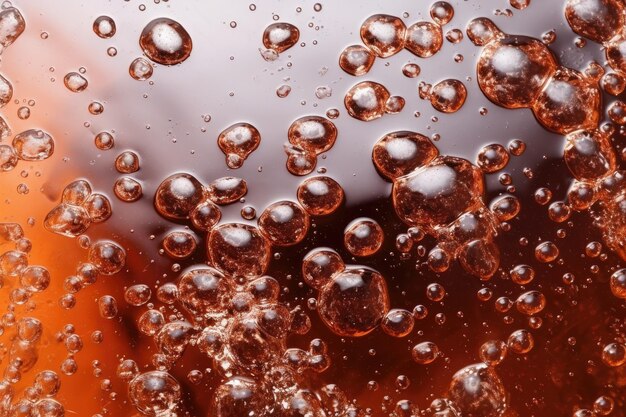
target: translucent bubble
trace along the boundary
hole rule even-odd
[[[596,130],[582,130],[571,133],[567,137],[567,142],[564,151],[564,158],[567,165],[572,174],[579,180],[592,180],[606,175],[615,169],[616,164],[615,155],[612,149],[608,136]]]
[[[150,416],[157,416],[167,414],[173,411],[181,397],[181,388],[176,379],[166,372],[158,371],[150,371],[137,376],[129,383],[129,396],[131,401],[140,412]]]
[[[108,219],[112,214],[112,210],[110,202],[108,198],[102,194],[94,193],[86,201],[83,206],[87,212],[91,221],[96,222],[102,222]]]
[[[163,247],[168,255],[174,258],[185,258],[190,256],[195,250],[197,246],[196,240],[191,233],[184,231],[174,231],[167,234],[163,240]]]
[[[320,292],[318,300],[318,311],[323,322],[335,333],[341,336],[357,337],[366,335],[377,327],[389,309],[389,299],[385,280],[377,271],[364,267],[350,267],[333,276],[332,280],[324,286]]]
[[[460,158],[445,156],[436,158],[433,162],[400,178],[394,183],[393,192],[393,201],[396,212],[401,219],[406,223],[413,226],[432,226],[449,223],[461,214],[477,205],[483,193],[484,187],[482,173],[468,161]]]
[[[208,187],[208,194],[210,199],[215,203],[221,205],[230,204],[240,200],[248,191],[246,182],[243,179],[235,177],[224,177],[213,180]]]
[[[22,132],[16,135],[13,140],[12,145],[19,159],[30,161],[38,161],[47,159],[54,153],[54,141],[51,135],[39,129],[31,129]]]
[[[508,164],[510,157],[503,145],[497,144],[491,144],[483,147],[479,152],[477,159],[477,165],[487,173],[491,173],[496,172],[504,168]]]
[[[611,367],[618,367],[626,363],[626,348],[623,344],[617,343],[610,343],[605,346],[602,351],[602,359],[605,364]]]
[[[9,103],[13,95],[13,88],[11,83],[7,79],[0,75],[0,107],[4,107],[5,105]],[[3,130],[2,135],[3,140],[5,136],[5,133],[9,130],[5,120],[2,119]]]
[[[622,299],[626,299],[626,269],[619,269],[611,275],[610,282],[610,288],[613,295],[617,297]]]
[[[402,71],[405,76],[409,78],[414,78],[418,77],[421,71],[421,69],[419,65],[412,63],[407,63],[402,67]]]
[[[324,176],[308,178],[299,185],[297,192],[297,197],[299,202],[309,215],[321,216],[330,214],[337,210],[343,201],[344,197],[344,192],[340,184],[330,177]]]
[[[100,316],[106,319],[112,319],[117,316],[119,311],[117,302],[115,298],[109,295],[103,295],[98,300],[98,305]]]
[[[116,371],[116,375],[121,379],[125,381],[130,381],[139,374],[139,369],[137,364],[134,360],[130,359],[126,359],[119,363]]]
[[[292,47],[298,42],[300,35],[299,29],[295,26],[289,23],[281,22],[270,24],[264,31],[262,41],[264,46],[268,49],[274,50],[275,52],[280,53]]]
[[[626,104],[619,100],[612,103],[607,109],[607,113],[610,119],[615,123],[619,125],[623,125],[626,124]]]
[[[437,24],[441,26],[445,25],[451,21],[454,15],[454,10],[452,6],[448,3],[444,1],[437,1],[430,6],[429,12],[431,17]]]
[[[504,35],[494,23],[489,19],[484,17],[480,17],[470,21],[467,26],[466,32],[470,40],[477,46],[483,46],[492,41],[502,37]]]
[[[406,41],[405,48],[414,54],[422,58],[426,58],[434,55],[440,50],[443,43],[443,35],[441,27],[439,25],[425,21],[421,21],[412,25],[407,29],[406,36]]]
[[[381,14],[371,16],[364,21],[360,29],[360,36],[365,45],[370,49],[378,56],[384,58],[389,57],[398,53],[403,49],[405,42],[406,27],[400,18],[393,16]]]
[[[482,363],[469,366],[460,370],[454,374],[448,392],[448,396],[461,412],[463,416],[474,417],[499,417],[507,407],[507,395],[503,383],[493,369]]]
[[[529,352],[534,346],[534,339],[531,333],[525,329],[521,329],[515,331],[511,333],[508,339],[507,344],[508,348],[513,352],[517,354],[525,354]]]
[[[319,290],[327,284],[335,274],[341,272],[345,269],[345,265],[339,254],[333,250],[328,248],[316,248],[310,252],[304,257],[302,265],[302,274],[305,282],[312,287]]]
[[[411,333],[414,327],[414,319],[413,315],[410,311],[403,309],[391,309],[382,320],[381,325],[382,330],[387,334],[394,337],[404,337]]]
[[[107,150],[111,149],[114,145],[114,138],[112,134],[108,132],[105,131],[98,133],[95,137],[94,141],[97,148],[101,150]]]
[[[208,241],[208,251],[214,266],[219,270],[231,276],[251,278],[262,275],[267,269],[270,259],[270,244],[257,228],[252,226],[234,223],[225,223],[211,230]]]
[[[259,218],[258,223],[259,229],[268,240],[273,244],[280,246],[290,246],[299,243],[304,239],[309,228],[309,217],[302,207],[296,203],[289,201],[279,201],[268,206],[263,212]]]
[[[619,73],[612,72],[610,73],[606,73],[602,78],[600,83],[605,92],[611,95],[616,96],[620,95],[626,87],[626,79]]]
[[[375,61],[376,55],[369,49],[361,45],[352,45],[345,48],[342,52],[339,59],[339,66],[347,73],[354,76],[360,76],[369,72]]]
[[[128,177],[122,177],[115,181],[114,186],[114,192],[117,197],[121,200],[127,202],[133,202],[138,200],[142,197],[143,193],[142,186],[138,181],[132,178]]]
[[[377,252],[382,246],[384,239],[384,234],[381,226],[375,220],[368,218],[359,218],[352,221],[344,230],[344,245],[349,252],[356,256],[370,256]]]
[[[101,274],[108,275],[112,275],[120,271],[124,267],[126,259],[126,253],[121,247],[112,241],[100,240],[93,244],[89,249],[88,256],[89,261],[96,266]]]
[[[543,43],[535,39],[522,36],[508,36],[489,43],[482,49],[477,66],[477,75],[479,86],[488,99],[501,106],[508,108],[514,108],[529,107],[542,92],[544,86],[556,69],[556,61],[552,54]]]
[[[536,246],[535,251],[535,256],[537,260],[543,263],[548,263],[554,261],[559,255],[559,249],[554,243],[550,241],[546,241]]]
[[[124,151],[117,156],[115,160],[115,167],[118,172],[127,174],[137,172],[140,168],[138,155],[134,152],[130,151]]]
[[[510,5],[515,8],[519,10],[523,10],[529,6],[531,0],[509,0]]]
[[[435,361],[439,355],[439,348],[435,343],[427,341],[417,344],[412,348],[411,352],[413,360],[419,364],[424,365],[429,364]]]
[[[218,138],[218,146],[226,156],[226,163],[230,169],[236,169],[242,166],[244,161],[252,152],[258,148],[261,140],[261,136],[258,130],[252,125],[248,123],[242,122],[230,126],[221,132]]]
[[[492,202],[490,208],[495,215],[498,220],[502,222],[510,220],[516,217],[519,213],[521,209],[521,205],[517,197],[510,195],[505,195],[497,199]]]
[[[284,98],[288,96],[291,92],[292,88],[288,85],[280,85],[276,90],[276,95],[280,98]]]
[[[116,32],[116,25],[114,21],[111,17],[107,16],[101,16],[94,20],[93,26],[93,30],[95,34],[101,38],[106,39],[110,38],[114,36]]]
[[[605,396],[599,396],[594,402],[593,411],[599,415],[609,415],[613,411],[615,403],[611,397]]]
[[[499,267],[500,257],[499,249],[492,240],[486,239],[477,239],[463,245],[459,254],[459,260],[463,268],[469,273],[483,280],[487,280],[493,276]]]
[[[519,312],[528,315],[534,315],[540,312],[545,308],[546,302],[545,296],[541,292],[533,290],[522,294],[517,298],[516,302],[516,306]]]
[[[446,79],[434,85],[431,90],[430,99],[432,106],[437,110],[446,113],[453,113],[459,110],[463,105],[467,96],[467,90],[463,83],[457,80],[451,79]]]
[[[192,41],[191,37],[184,27],[177,22],[171,19],[162,17],[153,20],[146,25],[141,34],[139,41],[140,46],[148,58],[157,63],[165,65],[173,65],[178,64],[186,60],[191,53],[192,47]]]
[[[124,293],[124,298],[127,303],[133,306],[140,306],[146,304],[150,300],[151,296],[151,291],[150,287],[144,284],[136,284],[128,287]]]
[[[387,134],[375,144],[372,154],[372,158],[376,167],[380,173],[389,179],[393,179],[401,176],[406,175],[419,167],[430,163],[438,154],[438,150],[427,137],[415,132],[405,131],[398,131]]]
[[[140,331],[145,334],[151,336],[156,334],[161,328],[165,323],[165,319],[162,313],[157,310],[151,309],[144,312],[139,318],[137,322],[137,326]]]
[[[44,225],[47,230],[70,237],[75,237],[81,235],[87,230],[91,223],[91,219],[85,208],[67,204],[61,204],[49,211],[44,220]]]
[[[597,86],[577,71],[566,68],[560,67],[549,79],[546,85],[532,105],[533,113],[540,123],[548,129],[557,133],[564,134],[580,129],[589,129],[597,126],[599,120],[601,99],[599,90]]]
[[[83,91],[87,88],[88,84],[87,80],[84,76],[79,73],[75,72],[71,72],[66,74],[64,78],[64,83],[67,89],[75,93]]]
[[[5,48],[9,46],[24,32],[26,25],[25,21],[19,10],[13,7],[8,7],[0,12],[0,44]]]
[[[625,25],[623,4],[617,0],[567,0],[565,8],[565,16],[569,25],[575,33],[590,39],[596,42],[601,43],[609,40],[617,34]]]
[[[65,417],[65,408],[61,403],[56,400],[49,398],[45,398],[37,401],[33,406],[33,415],[37,416],[46,417]]]
[[[498,340],[491,340],[486,342],[481,345],[479,354],[482,361],[486,364],[490,366],[495,366],[502,362],[505,359],[507,351],[507,347],[505,342]]]
[[[385,104],[385,113],[390,114],[396,114],[400,113],[403,109],[406,103],[406,101],[403,97],[399,96],[391,96]]]
[[[0,171],[9,171],[15,168],[18,162],[18,157],[13,147],[8,145],[0,144]]]
[[[214,227],[218,223],[221,218],[221,212],[217,205],[207,199],[196,206],[191,212],[189,216],[193,226],[200,230],[207,231]]]
[[[132,61],[129,67],[129,73],[132,78],[139,81],[144,81],[152,77],[153,73],[153,68],[149,61],[143,58],[139,57]]]
[[[61,386],[61,382],[58,374],[53,371],[49,370],[44,370],[37,374],[35,378],[35,387],[41,390],[41,394],[45,396],[52,396],[56,395],[59,390]]]
[[[218,417],[236,417],[254,415],[265,408],[269,401],[269,394],[261,387],[263,386],[250,378],[238,376],[231,378],[217,388],[213,398],[215,414]]]
[[[290,126],[288,132],[289,142],[294,145],[302,149],[315,155],[319,154],[328,150],[333,146],[337,137],[337,129],[331,121],[323,117],[317,116],[305,116],[294,121]]]
[[[344,101],[345,106],[350,116],[362,121],[370,121],[382,117],[386,110],[386,104],[390,97],[389,91],[381,84],[369,81],[365,81],[357,84],[350,89],[346,94]]]
[[[158,187],[155,196],[155,205],[158,212],[164,217],[174,219],[184,219],[188,217],[190,212],[200,203],[204,200],[206,193],[203,186],[195,177],[190,174],[184,173],[177,173],[165,179]]]

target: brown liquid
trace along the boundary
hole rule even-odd
[[[0,174],[0,222],[20,222],[33,245],[28,264],[46,266],[53,277],[49,289],[32,297],[37,309],[27,314],[21,305],[16,316],[37,316],[44,326],[37,364],[16,385],[16,392],[30,385],[37,372],[50,368],[61,376],[61,389],[56,398],[64,405],[66,414],[128,416],[138,413],[128,399],[126,383],[115,375],[121,357],[136,360],[142,373],[153,370],[154,339],[137,331],[137,320],[147,309],[124,302],[124,288],[137,284],[149,285],[156,308],[163,305],[154,295],[161,284],[178,280],[180,270],[206,262],[206,233],[193,227],[199,245],[191,257],[178,261],[159,253],[164,236],[191,223],[167,220],[154,209],[153,198],[160,183],[171,174],[187,171],[205,184],[230,175],[246,180],[245,202],[221,206],[221,221],[256,225],[256,220],[245,221],[239,212],[248,204],[260,215],[270,204],[283,200],[297,201],[296,190],[303,179],[287,172],[283,147],[290,124],[301,116],[324,115],[328,109],[339,109],[337,138],[332,148],[317,156],[317,169],[337,181],[345,192],[345,203],[329,216],[312,218],[306,238],[295,246],[274,247],[267,272],[281,285],[280,301],[292,308],[300,305],[311,318],[312,329],[305,335],[291,334],[286,345],[309,351],[312,338],[324,339],[332,365],[322,373],[306,372],[303,385],[314,390],[332,382],[373,415],[389,415],[398,400],[409,399],[423,409],[445,395],[455,371],[481,360],[479,347],[490,339],[507,340],[515,330],[531,328],[535,347],[523,356],[510,351],[496,370],[506,390],[512,416],[569,416],[578,408],[591,408],[597,397],[608,394],[616,402],[612,416],[626,416],[624,367],[607,367],[601,359],[602,348],[613,341],[624,343],[625,301],[610,294],[609,277],[624,262],[605,248],[606,259],[584,255],[588,242],[603,240],[586,210],[559,224],[548,218],[548,207],[535,203],[534,191],[541,186],[551,189],[553,201],[565,200],[572,177],[563,159],[564,137],[543,129],[528,110],[509,110],[494,105],[483,95],[476,81],[476,60],[481,50],[466,38],[456,44],[445,41],[437,54],[423,60],[405,50],[375,62],[368,74],[353,78],[337,65],[345,46],[361,43],[359,28],[369,16],[380,13],[403,17],[406,26],[429,18],[429,3],[398,2],[373,5],[360,2],[328,2],[317,12],[312,4],[279,3],[250,5],[225,2],[146,2],[144,12],[136,2],[117,2],[98,6],[25,1],[15,4],[26,20],[27,30],[2,53],[2,73],[13,85],[13,99],[1,111],[14,134],[37,127],[55,137],[54,155],[44,161],[19,161],[15,170]],[[443,274],[432,273],[416,247],[423,244],[427,253],[437,243],[429,236],[404,256],[396,248],[396,235],[408,231],[391,206],[391,184],[380,176],[371,160],[373,145],[387,133],[409,129],[435,139],[440,154],[465,158],[473,163],[484,145],[523,139],[527,147],[521,156],[512,156],[503,170],[485,176],[485,204],[508,190],[498,177],[508,173],[523,208],[510,222],[511,230],[496,237],[502,267],[489,282],[467,274],[456,260]],[[375,268],[386,278],[390,307],[410,310],[423,303],[429,312],[406,338],[391,338],[380,327],[360,338],[339,337],[306,304],[318,292],[302,282],[301,263],[307,252],[321,245],[337,250],[346,264],[362,264]],[[111,238],[126,250],[126,268],[113,276],[105,276],[76,294],[76,306],[68,311],[58,306],[65,278],[75,274],[77,264],[87,261],[87,253],[74,240],[45,231],[42,220],[60,201],[64,186],[81,177],[89,181],[94,192],[106,194],[114,207],[111,219],[90,225],[86,233],[93,242]],[[590,60],[605,62],[600,46],[588,40],[585,48],[577,48],[559,2],[533,2],[524,11],[513,10],[513,17],[493,16],[493,10],[510,7],[504,0],[476,2],[453,1],[454,17],[442,30],[464,29],[471,18],[489,16],[504,32],[541,38],[541,34],[553,28],[558,36],[550,48],[562,65],[583,72]],[[148,81],[137,81],[129,75],[129,65],[143,53],[138,38],[149,21],[166,16],[182,24],[193,40],[193,51],[181,65],[157,65]],[[169,371],[181,386],[181,410],[191,416],[210,416],[212,395],[223,379],[198,349],[190,347]],[[343,103],[346,92],[361,81],[375,81],[407,101],[402,112],[366,123],[350,117]],[[241,169],[229,170],[217,142],[218,134],[242,120],[260,131],[260,146],[248,155]],[[343,244],[345,226],[358,217],[374,218],[386,234],[382,248],[370,257],[354,259]],[[455,114],[441,114],[418,96],[418,81],[434,84],[447,78],[463,81],[468,99]],[[261,56],[263,32],[275,16],[300,28],[299,42],[271,62]],[[136,202],[122,202],[114,193],[116,157],[126,149],[138,153],[141,169],[128,175],[140,182],[143,194]],[[494,307],[499,296],[515,300],[527,291],[541,291],[546,299],[541,328],[532,330],[527,316],[515,307],[503,314]],[[78,372],[67,377],[59,370],[68,350],[54,335],[70,322],[85,346],[75,356]],[[426,365],[415,363],[411,351],[416,344],[433,342],[442,355]],[[103,13],[115,19],[115,36],[103,40],[93,32],[91,23]],[[542,263],[535,258],[535,247],[544,240],[556,243],[561,261]],[[64,76],[82,67],[89,84],[83,92],[73,93],[64,86]],[[521,286],[508,278],[508,271],[519,264],[531,264],[536,278]],[[113,320],[102,318],[102,295],[114,296],[119,311]],[[104,130],[116,138],[112,150],[99,150],[93,138]],[[427,298],[426,287],[436,281],[446,289],[442,302]],[[401,74],[406,62],[419,64],[421,71],[415,80]],[[16,278],[5,278],[0,299],[5,306]],[[34,100],[28,119],[17,118],[17,109]],[[314,92],[322,85],[332,88],[332,96],[319,99]],[[8,349],[14,331],[7,326],[0,340]],[[196,386],[187,376],[191,370],[202,370],[203,377]],[[286,98],[277,97],[276,89],[285,83],[293,88]],[[476,292],[487,287],[494,293],[488,301],[480,301]],[[105,110],[96,116],[88,111],[89,103],[100,102]],[[105,335],[103,343],[93,344],[90,334],[97,329]],[[617,156],[624,139],[618,128],[613,143]],[[400,389],[396,380],[402,375],[411,380],[407,389]],[[100,361],[101,376],[94,376],[93,359]],[[112,381],[112,392],[101,388],[106,377]],[[561,277],[568,272],[576,277],[569,285]],[[106,55],[109,47],[117,48],[116,56]],[[165,318],[176,310],[166,306]],[[614,99],[604,93],[605,105]]]

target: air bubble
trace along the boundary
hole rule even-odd
[[[357,84],[350,89],[346,94],[344,101],[345,106],[350,116],[362,121],[370,121],[381,117],[385,112],[386,108],[386,104],[390,97],[389,91],[381,84],[369,81],[365,81]]]
[[[208,244],[208,252],[213,263],[216,268],[231,276],[251,278],[262,275],[267,269],[270,259],[270,244],[257,228],[252,226],[234,223],[226,223],[212,229],[209,235]]]
[[[77,93],[85,90],[88,86],[88,80],[79,73],[75,72],[69,72],[64,78],[64,83],[67,89],[72,92]]]
[[[262,41],[265,47],[274,51],[280,53],[292,47],[298,42],[300,35],[299,29],[290,23],[280,22],[269,25],[264,31]]]
[[[107,16],[101,16],[94,20],[93,26],[93,30],[95,34],[101,38],[106,39],[110,38],[114,36],[116,32],[116,25],[114,21],[111,17]]]
[[[405,42],[406,27],[400,18],[393,16],[382,14],[377,14],[370,17],[363,22],[360,29],[360,36],[365,45],[375,53],[378,57],[386,58],[396,54],[403,49]]]
[[[297,197],[299,202],[302,206],[310,215],[317,216],[322,216],[330,214],[336,211],[342,203],[344,199],[344,191],[340,184],[330,177],[322,176],[308,178],[299,185],[297,192]]]
[[[15,136],[12,143],[14,149],[19,159],[30,161],[38,161],[47,159],[54,153],[54,141],[51,135],[41,130],[35,129],[31,129],[20,133]]]
[[[156,18],[146,25],[141,34],[139,41],[140,46],[148,58],[157,63],[165,65],[173,65],[178,64],[186,60],[191,53],[192,47],[192,40],[189,34],[184,27],[174,20],[167,18]]]
[[[259,229],[268,240],[273,244],[280,246],[289,246],[294,245],[302,241],[306,236],[309,226],[309,217],[302,207],[296,203],[289,201],[281,201],[272,204],[266,208],[260,216],[258,222]]]
[[[361,45],[353,45],[345,48],[340,55],[339,62],[340,67],[347,73],[354,76],[360,76],[369,72],[375,61],[375,54],[369,49]]]
[[[349,252],[356,256],[370,256],[377,252],[382,246],[384,239],[384,234],[382,228],[375,220],[368,218],[359,218],[354,220],[348,225],[344,231],[344,245]]]
[[[149,79],[153,74],[153,68],[149,61],[143,58],[139,57],[132,61],[129,67],[129,73],[132,78],[139,81],[144,81]]]
[[[261,136],[258,130],[252,125],[248,123],[242,122],[231,126],[222,131],[218,137],[218,146],[226,156],[226,163],[229,168],[234,169],[240,168],[243,164],[245,160],[252,152],[258,148],[261,140]]]

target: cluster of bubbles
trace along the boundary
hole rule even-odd
[[[287,159],[286,166],[288,171],[294,175],[302,176],[311,173],[315,168],[317,164],[317,156],[331,149],[335,143],[338,133],[335,124],[328,119],[321,116],[316,116],[315,115],[302,117],[294,121],[290,126],[288,130],[288,142],[285,146],[285,151],[287,154]]]
[[[364,21],[360,29],[360,35],[364,45],[351,45],[345,48],[340,55],[339,66],[347,73],[354,76],[361,76],[367,74],[374,64],[376,57],[388,58],[406,49],[420,58],[427,58],[433,56],[441,49],[443,41],[442,27],[451,21],[454,15],[454,10],[448,2],[438,1],[431,5],[430,15],[434,22],[421,21],[407,27],[399,17],[383,14],[373,15]],[[351,116],[359,120],[368,121],[379,118],[386,113],[394,114],[400,112],[406,102],[401,96],[392,96],[383,85],[368,80],[353,86],[347,93],[344,100],[345,106]],[[428,88],[420,90],[420,97],[429,100],[436,110],[446,113],[457,112],[463,105],[467,96],[467,90],[462,82],[454,79],[447,79],[437,83],[434,87],[426,84]],[[402,69],[406,75],[412,78],[418,76],[421,69],[415,64],[409,64]]]
[[[416,132],[398,131],[387,134],[375,144],[371,157],[379,173],[393,182],[393,204],[397,214],[406,224],[419,230],[410,233],[420,239],[426,234],[434,236],[438,243],[429,253],[428,264],[433,271],[442,272],[448,269],[452,260],[458,258],[467,272],[483,279],[489,279],[498,269],[500,256],[498,248],[494,243],[497,221],[503,222],[514,218],[520,210],[519,200],[512,196],[502,196],[492,204],[492,210],[488,209],[483,201],[484,185],[483,174],[480,169],[465,159],[449,156],[442,156],[430,139]]]

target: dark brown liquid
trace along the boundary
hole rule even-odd
[[[245,2],[163,2],[146,2],[144,12],[135,1],[100,4],[65,2],[17,2],[27,24],[26,32],[2,53],[2,74],[13,83],[14,99],[2,111],[14,134],[32,128],[42,128],[55,138],[55,155],[43,162],[20,161],[13,171],[0,174],[0,221],[21,223],[34,246],[29,262],[47,266],[52,274],[51,288],[36,297],[35,317],[43,318],[44,332],[37,366],[22,377],[25,387],[42,368],[58,371],[67,351],[53,339],[66,323],[73,323],[85,346],[76,356],[78,373],[63,377],[59,399],[68,414],[89,416],[107,410],[110,416],[129,416],[137,413],[115,371],[120,358],[136,359],[141,371],[152,370],[151,355],[156,352],[153,340],[137,331],[136,321],[144,310],[124,303],[124,288],[139,283],[155,287],[179,278],[171,264],[186,267],[207,262],[205,235],[198,232],[198,248],[192,257],[177,262],[159,253],[164,235],[189,223],[167,221],[154,210],[153,197],[160,182],[174,172],[190,172],[205,184],[229,174],[245,179],[249,188],[244,202],[222,207],[222,222],[257,223],[240,218],[241,207],[252,205],[259,214],[275,200],[296,200],[296,190],[303,178],[287,173],[283,148],[290,124],[300,116],[325,114],[328,109],[339,108],[337,143],[318,159],[317,167],[342,185],[347,200],[332,216],[314,218],[306,239],[293,247],[275,248],[268,274],[276,278],[284,289],[279,299],[291,307],[302,306],[311,317],[312,329],[305,336],[290,335],[287,345],[308,350],[309,340],[319,337],[327,343],[332,365],[323,374],[307,373],[304,384],[314,389],[333,382],[374,415],[389,415],[398,400],[409,399],[423,409],[444,395],[455,371],[479,361],[479,346],[490,339],[505,340],[515,329],[528,328],[528,318],[512,309],[507,313],[495,312],[494,303],[499,296],[514,299],[524,291],[539,290],[547,297],[547,306],[540,314],[544,324],[533,333],[536,346],[526,355],[510,354],[496,369],[508,392],[511,409],[520,416],[568,416],[579,408],[591,408],[594,400],[604,394],[616,400],[613,416],[625,416],[625,367],[609,368],[601,360],[602,347],[616,340],[624,343],[625,303],[611,294],[607,279],[624,262],[605,249],[606,259],[582,257],[586,243],[603,239],[591,222],[589,212],[575,213],[567,223],[558,224],[548,219],[547,206],[539,206],[532,195],[538,187],[549,187],[555,201],[564,200],[572,178],[562,158],[564,137],[543,130],[529,110],[508,110],[489,103],[476,84],[476,59],[481,50],[465,38],[457,45],[446,41],[434,57],[421,59],[405,51],[386,59],[377,58],[371,72],[359,78],[344,73],[337,62],[344,47],[360,42],[358,29],[366,18],[379,12],[402,17],[406,25],[429,19],[427,2],[326,2],[318,13],[311,3],[258,4],[253,12]],[[522,156],[512,156],[505,170],[485,176],[487,203],[507,190],[497,177],[509,172],[523,208],[508,232],[500,233],[501,270],[487,283],[467,274],[455,261],[447,272],[435,275],[413,249],[405,260],[395,248],[395,236],[408,228],[398,219],[390,200],[391,185],[378,174],[370,158],[374,143],[388,132],[406,129],[441,138],[435,143],[442,155],[460,156],[474,162],[483,145],[521,139],[528,145]],[[328,329],[306,304],[317,293],[302,282],[301,261],[306,253],[322,245],[337,250],[347,264],[363,264],[375,268],[386,278],[392,307],[411,309],[421,303],[430,311],[408,337],[395,340],[378,329],[361,338],[341,338]],[[116,240],[127,252],[127,268],[116,276],[104,277],[78,294],[76,307],[67,311],[56,305],[65,280],[88,255],[73,240],[44,231],[42,223],[47,212],[59,202],[63,188],[76,178],[88,179],[94,190],[110,196],[114,215],[106,222],[92,225],[87,233],[93,242],[101,238]],[[561,2],[533,2],[525,11],[514,10],[512,17],[494,16],[494,9],[511,8],[505,0],[451,1],[455,15],[442,30],[464,29],[470,18],[489,16],[505,32],[536,37],[553,28],[558,39],[549,46],[561,64],[583,71],[590,60],[605,61],[600,46],[589,41],[584,49],[574,46],[575,35],[564,20]],[[138,82],[127,73],[131,61],[143,55],[137,40],[146,23],[164,15],[181,23],[193,38],[193,52],[181,66],[156,66],[150,81]],[[199,350],[190,348],[170,371],[182,386],[182,409],[191,416],[210,416],[212,393],[222,380]],[[367,80],[378,82],[407,101],[402,112],[365,123],[350,117],[343,104],[344,95],[355,83]],[[228,170],[217,144],[218,133],[237,122],[251,123],[261,132],[261,143],[239,170]],[[373,217],[385,231],[385,243],[375,256],[356,259],[343,246],[343,228],[357,217]],[[434,84],[446,78],[461,80],[467,89],[466,104],[455,114],[441,114],[418,96],[418,81]],[[133,203],[121,202],[113,193],[115,157],[127,149],[139,154],[141,169],[131,176],[142,183],[144,197]],[[298,26],[301,42],[268,63],[261,56],[263,30],[275,20]],[[443,355],[428,366],[414,363],[410,349],[423,340],[435,342]],[[536,244],[547,239],[557,244],[562,262],[538,263],[533,255]],[[532,264],[537,277],[523,288],[508,279],[508,271],[519,263]],[[89,88],[75,95],[63,86],[64,75],[84,66]],[[116,36],[103,40],[92,32],[92,21],[103,13],[115,19]],[[96,300],[103,295],[115,296],[120,310],[116,320],[100,318]],[[94,146],[94,136],[105,129],[115,136],[115,148],[104,152]],[[441,303],[427,300],[425,287],[434,281],[444,285],[447,295]],[[419,64],[422,72],[415,80],[404,76],[401,69],[407,61]],[[17,118],[17,109],[32,99],[36,101],[27,120]],[[193,369],[204,371],[201,384],[192,385],[186,376]],[[494,292],[490,301],[480,302],[475,293],[485,286]],[[333,96],[319,100],[314,93],[318,86],[330,86]],[[116,398],[99,388],[102,378],[111,378]],[[92,100],[104,104],[104,112],[94,117],[87,109]],[[275,90],[284,83],[293,87],[287,98],[278,98]],[[89,338],[94,329],[103,331],[104,343],[94,345]],[[405,374],[412,381],[407,389],[398,390],[395,380]],[[568,272],[575,274],[575,283],[566,286],[561,277]],[[102,375],[94,378],[92,360],[100,360]],[[7,278],[0,299],[5,300],[13,283]],[[624,138],[616,133],[613,140],[617,155]],[[22,182],[31,190],[25,195],[15,191]],[[428,239],[420,243],[430,250],[436,242]],[[106,55],[110,46],[117,48],[116,57]],[[445,314],[445,323],[437,324],[436,314]],[[566,238],[557,238],[557,229],[565,229]],[[377,381],[378,389],[368,389],[368,381]],[[523,173],[525,167],[533,170],[531,180]],[[36,219],[33,227],[26,225],[29,217]]]

